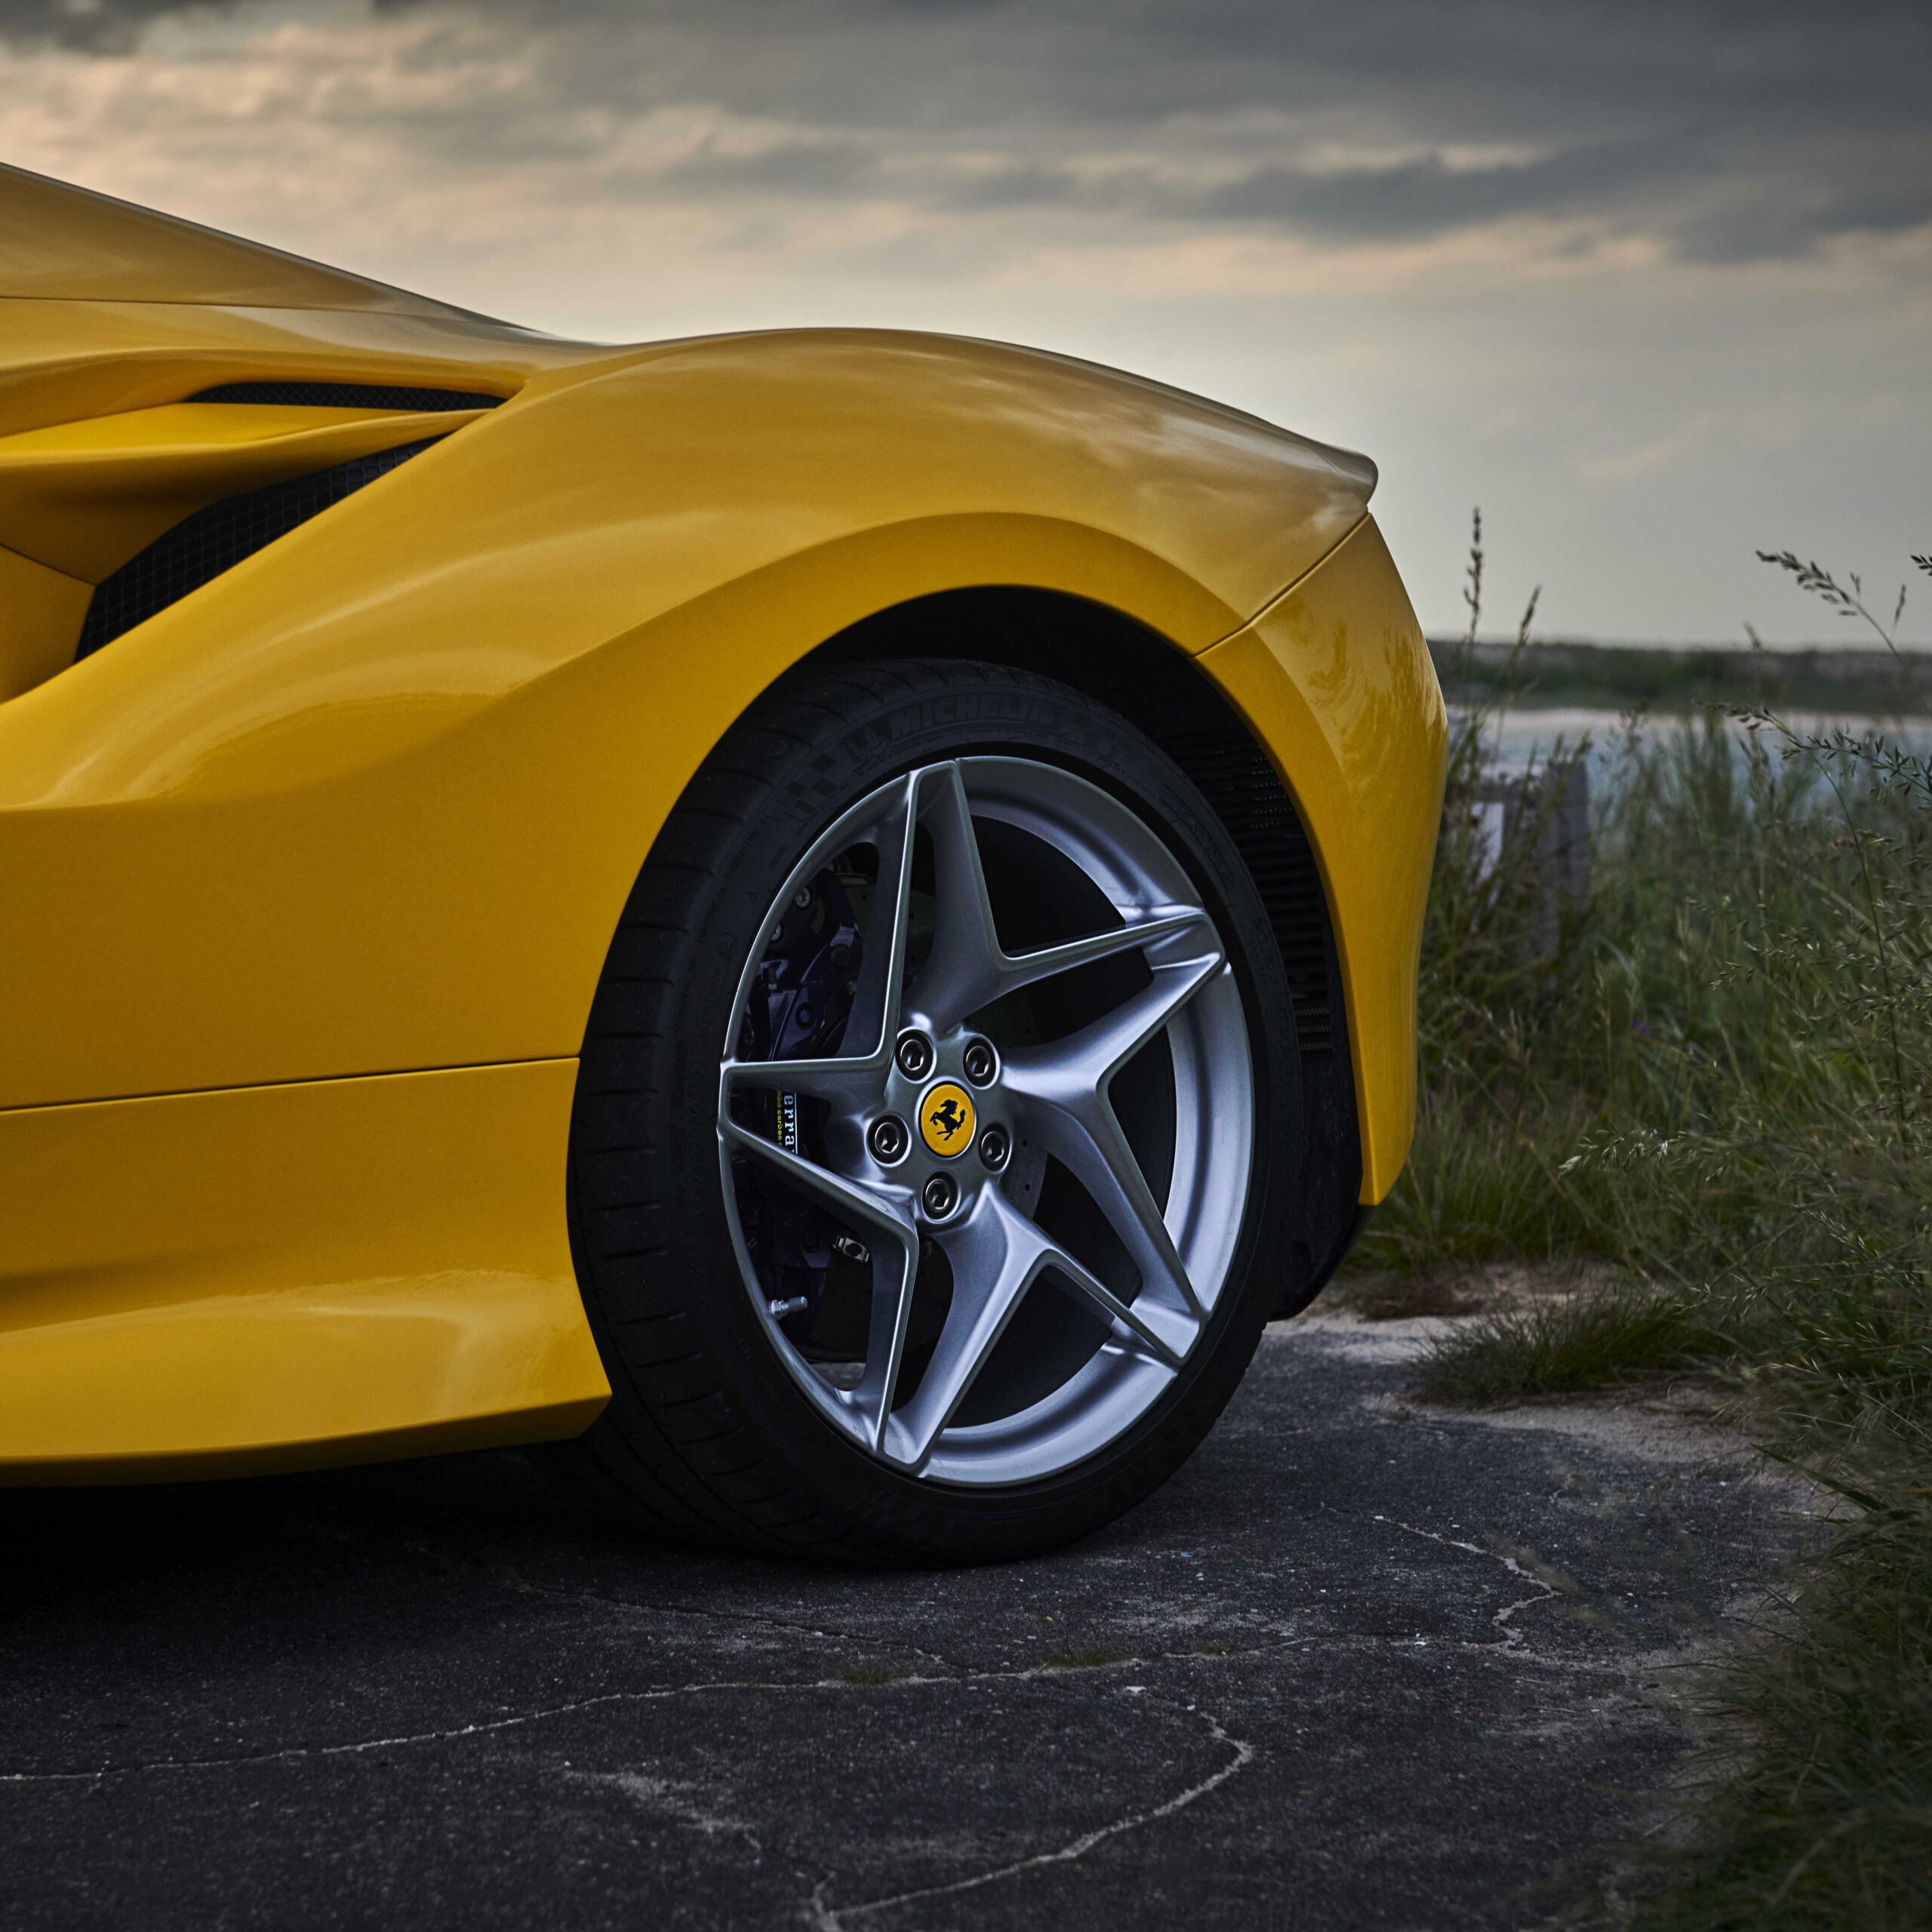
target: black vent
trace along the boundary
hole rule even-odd
[[[443,389],[379,386],[341,383],[263,380],[230,383],[205,389],[188,399],[197,402],[345,408],[387,409],[405,412],[441,412],[494,408],[505,399],[494,395]]]
[[[1314,854],[1291,800],[1264,754],[1245,732],[1224,730],[1160,734],[1160,743],[1208,798],[1240,850],[1266,908],[1287,975],[1300,1046],[1303,1054],[1331,1052],[1335,1044],[1325,900]]]
[[[1264,753],[1243,729],[1223,724],[1219,728],[1158,733],[1158,740],[1212,804],[1235,841],[1262,897],[1284,967],[1301,1054],[1303,1126],[1297,1217],[1271,1318],[1285,1318],[1306,1307],[1345,1259],[1369,1211],[1357,1204],[1362,1172],[1357,1101],[1343,1023],[1345,998],[1315,857],[1291,798]]]
[[[312,474],[255,489],[198,510],[151,543],[94,588],[75,657],[84,657],[439,440],[432,437],[356,459]]]

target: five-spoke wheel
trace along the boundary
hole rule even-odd
[[[1266,912],[1227,831],[1174,764],[1115,714],[1061,685],[988,664],[905,662],[801,675],[761,700],[706,761],[653,847],[612,946],[580,1059],[571,1146],[571,1224],[580,1281],[614,1391],[609,1409],[561,1460],[629,1513],[690,1537],[894,1560],[1012,1555],[1080,1534],[1131,1505],[1190,1453],[1234,1389],[1288,1262],[1300,1121],[1300,1066],[1281,958]]]
[[[917,768],[872,791],[814,841],[777,896],[762,943],[746,964],[719,1082],[718,1133],[736,1248],[746,1286],[787,1368],[823,1414],[872,1454],[903,1470],[958,1482],[1008,1482],[1066,1467],[1117,1435],[1172,1381],[1223,1286],[1244,1202],[1252,1120],[1247,1031],[1225,949],[1196,889],[1158,836],[1125,804],[1086,780],[1036,760],[972,756]],[[802,1002],[816,1028],[791,1028],[795,1051],[769,1057],[828,933],[844,933],[848,977]],[[864,1252],[862,1325],[827,1300],[840,1239]],[[1153,1174],[1112,1097],[1116,1080],[1145,1060],[1134,1118],[1164,1171]],[[774,1230],[786,1221],[828,1261],[808,1283]],[[1063,928],[1049,943],[1008,949],[996,908],[1004,900],[1029,931]],[[1029,1300],[1038,1310],[1003,1361],[1001,1344]],[[1043,1389],[1042,1354],[1063,1374]],[[919,1312],[931,1333],[909,1349]]]

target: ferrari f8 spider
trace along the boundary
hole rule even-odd
[[[520,1444],[635,1521],[683,1539],[869,1561],[963,1561],[1025,1553],[1090,1530],[1142,1498],[1198,1444],[1236,1386],[1266,1321],[1306,1304],[1402,1168],[1412,1128],[1417,955],[1444,779],[1444,712],[1422,636],[1369,507],[1371,463],[1162,385],[1048,352],[927,334],[817,329],[596,347],[517,328],[16,170],[0,171],[0,1470],[15,1483],[170,1480]]]

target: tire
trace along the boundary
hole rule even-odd
[[[801,670],[758,700],[706,760],[663,826],[629,897],[594,999],[577,1081],[568,1175],[573,1256],[614,1396],[587,1434],[546,1460],[632,1522],[687,1542],[878,1563],[973,1561],[1021,1556],[1091,1531],[1146,1497],[1200,1444],[1245,1371],[1286,1266],[1300,1167],[1300,1070],[1282,964],[1257,893],[1222,825],[1176,765],[1120,717],[1074,690],[1021,671],[975,662],[914,660]],[[1041,975],[1055,946],[1075,963]],[[924,1040],[900,1051],[902,1022]]]

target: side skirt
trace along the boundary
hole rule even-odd
[[[576,1060],[557,1060],[0,1111],[0,1482],[124,1481],[260,1472],[571,1436],[586,1427],[609,1397],[571,1263],[565,1211],[565,1156]]]

